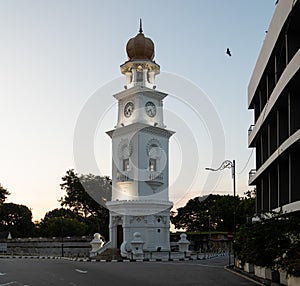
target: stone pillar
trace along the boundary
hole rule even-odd
[[[104,241],[102,239],[101,235],[99,233],[95,233],[94,236],[94,238],[90,243],[92,247],[91,253],[95,253],[103,247],[104,243]]]
[[[190,244],[190,242],[186,239],[187,235],[184,233],[183,232],[180,236],[180,240],[178,241],[179,247],[179,252],[183,252],[187,254],[188,257],[190,253],[190,252],[188,248]]]
[[[142,257],[143,255],[143,246],[145,242],[143,241],[140,233],[139,232],[135,232],[133,235],[133,240],[131,242],[132,248],[132,252],[135,257]]]

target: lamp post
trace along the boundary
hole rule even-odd
[[[219,171],[223,170],[227,168],[231,169],[232,173],[233,185],[233,191],[234,203],[233,222],[233,233],[235,238],[236,226],[236,188],[235,169],[235,160],[229,161],[231,160],[225,160],[221,165],[220,167],[216,169],[212,168],[205,168],[206,170],[213,171]],[[235,262],[235,255],[234,257],[234,264]],[[229,265],[230,263],[230,257],[229,259]]]
[[[62,214],[61,219],[61,257],[64,257],[64,239],[63,224],[63,220],[64,218]]]
[[[208,243],[208,250],[210,253],[211,247],[210,248],[211,242],[211,216],[209,215],[208,217],[209,221],[208,219],[209,223],[209,226],[208,224],[209,228],[209,232]]]

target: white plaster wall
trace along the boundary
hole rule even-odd
[[[250,106],[254,96],[256,90],[263,73],[270,57],[277,40],[282,28],[296,1],[294,0],[285,0],[283,1],[279,1],[277,5],[276,9],[269,26],[268,31],[258,58],[252,75],[248,87],[248,106]]]

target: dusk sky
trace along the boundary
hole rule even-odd
[[[185,204],[189,198],[213,193],[232,194],[232,182],[229,170],[224,170],[214,185],[206,185],[208,175],[204,167],[211,167],[214,150],[211,134],[218,130],[210,130],[208,121],[221,120],[224,137],[220,132],[220,142],[225,139],[224,157],[219,160],[236,159],[237,193],[241,195],[248,190],[248,172],[255,167],[253,155],[245,168],[252,149],[248,149],[247,129],[253,122],[253,112],[247,109],[247,87],[272,16],[276,7],[274,0],[182,1],[173,0],[156,1],[45,0],[1,0],[0,5],[0,100],[1,104],[0,121],[0,183],[12,193],[7,201],[25,205],[32,209],[34,219],[41,219],[46,212],[59,206],[58,199],[65,194],[60,189],[61,178],[71,167],[80,172],[80,166],[75,165],[76,155],[73,151],[74,131],[82,110],[91,97],[100,95],[107,106],[95,135],[95,155],[99,170],[86,170],[103,175],[111,175],[111,150],[110,139],[104,132],[113,129],[116,123],[116,102],[112,94],[122,90],[125,82],[119,68],[127,59],[125,46],[128,40],[138,33],[140,17],[142,18],[144,35],[152,39],[155,45],[155,61],[161,66],[161,74],[156,78],[157,89],[170,94],[164,104],[166,110],[165,122],[169,129],[176,131],[170,142],[170,200],[174,202],[176,208]],[[192,156],[195,160],[192,164],[199,170],[190,179],[188,175],[190,169],[181,164],[184,156]],[[214,110],[209,119],[201,110],[206,110],[209,101]],[[196,105],[197,97],[188,99],[195,87],[202,95]],[[225,55],[227,47],[231,50],[232,56]],[[196,111],[194,115],[190,112],[194,107]],[[188,136],[192,136],[195,142],[190,141]],[[182,165],[186,170],[180,174]]]

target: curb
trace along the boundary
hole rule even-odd
[[[248,273],[239,271],[238,269],[232,267],[227,265],[228,266],[224,266],[224,269],[238,276],[243,277],[243,278],[256,284],[262,286],[267,285],[263,283],[262,282],[259,278],[254,275],[252,275]]]
[[[205,256],[201,258],[199,257],[176,258],[157,258],[131,259],[104,259],[82,258],[63,257],[53,256],[43,256],[23,255],[25,256],[19,255],[6,255],[4,256],[0,255],[0,259],[48,259],[65,260],[83,262],[103,262],[101,263],[110,262],[114,263],[121,262],[171,262],[190,261],[205,260],[215,258],[224,255],[218,255],[207,257]]]

